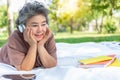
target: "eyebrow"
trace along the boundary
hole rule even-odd
[[[33,22],[30,24],[39,24],[37,22]]]
[[[38,22],[33,22],[30,24],[38,24]],[[46,20],[41,23],[47,23]]]
[[[46,20],[42,22],[42,23],[46,23]]]

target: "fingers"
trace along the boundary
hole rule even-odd
[[[35,41],[33,35],[32,30],[28,27],[26,27],[26,28],[23,34],[24,34],[24,38],[26,42],[28,42],[30,44]]]
[[[27,41],[29,38],[29,28],[26,27],[23,33],[25,41]]]
[[[49,28],[47,28],[45,35],[49,37],[51,34],[51,32]]]
[[[52,34],[49,28],[47,28],[45,35],[44,40],[47,41],[51,35]]]
[[[32,30],[30,28],[29,35],[30,33],[29,37],[30,39],[34,39],[33,38]]]
[[[31,28],[29,34],[30,34],[29,37],[34,43],[38,42],[36,41],[32,31]]]

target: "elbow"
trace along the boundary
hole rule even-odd
[[[53,67],[57,66],[57,62],[56,60],[53,65],[50,66]]]
[[[16,69],[19,71],[28,71],[32,70],[32,68],[24,67],[23,68],[20,64],[19,66],[16,66]]]
[[[50,64],[43,67],[47,68],[51,68],[57,66],[57,61],[54,62]]]
[[[20,70],[29,71],[33,69],[26,68],[24,69],[22,69]]]
[[[22,68],[21,69],[21,70],[28,71],[32,70],[32,68],[26,67]]]
[[[50,66],[53,67],[57,66],[57,60],[55,60],[55,62]]]

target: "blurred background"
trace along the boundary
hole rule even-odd
[[[54,33],[56,42],[78,43],[85,42],[92,42],[111,41],[120,41],[120,0],[36,0],[42,2],[43,2],[49,10],[49,27],[52,31]],[[35,1],[33,0],[0,0],[0,47],[6,43],[7,41],[7,39],[10,35],[16,28],[15,22],[17,15],[18,17],[18,12],[26,2]]]

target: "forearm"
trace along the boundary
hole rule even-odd
[[[56,66],[57,62],[57,61],[54,57],[49,54],[48,53],[44,47],[42,46],[38,48],[39,57],[40,57],[42,63],[45,68],[48,68]]]
[[[29,70],[33,69],[35,63],[36,57],[37,46],[35,45],[34,45],[30,47],[27,53],[27,54],[24,59],[20,67],[21,70]]]

